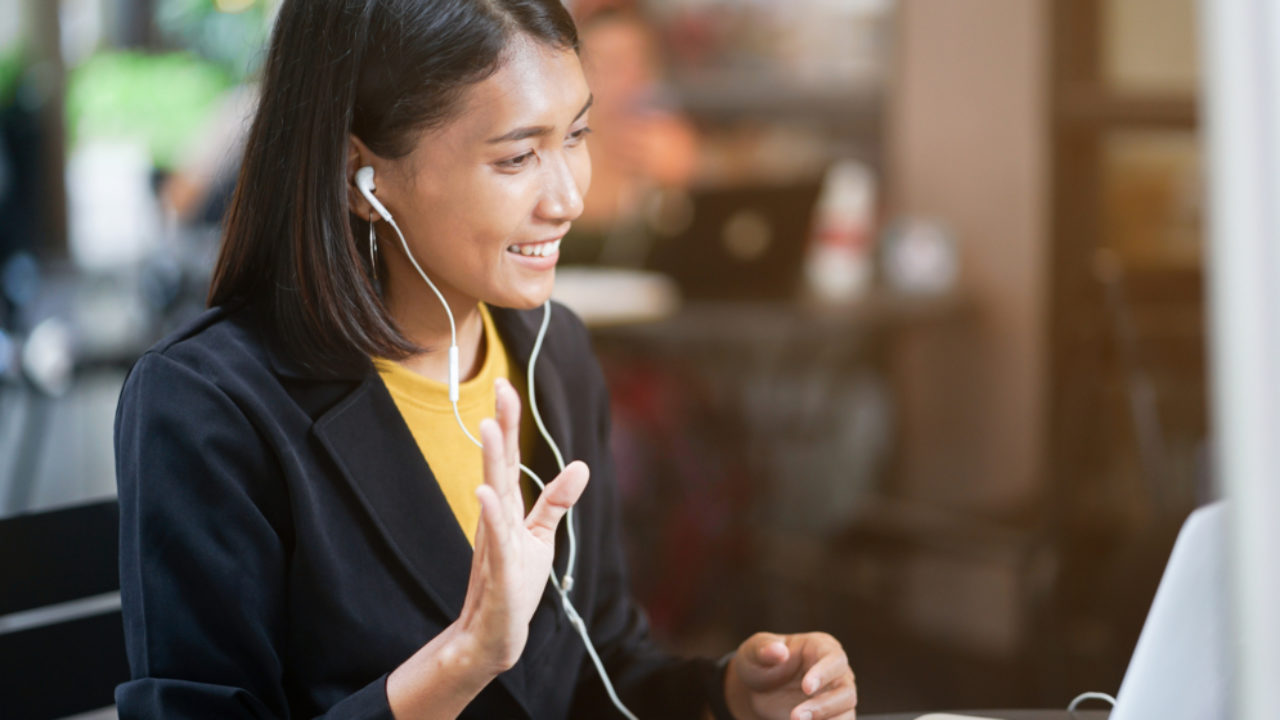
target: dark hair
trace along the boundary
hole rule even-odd
[[[344,367],[366,355],[400,358],[419,350],[396,326],[379,297],[366,253],[359,251],[355,238],[368,236],[367,220],[350,214],[346,166],[350,133],[381,157],[397,158],[411,151],[420,132],[451,120],[463,90],[495,73],[512,38],[521,34],[554,47],[578,50],[577,30],[560,0],[284,0],[275,23],[261,87],[261,99],[249,135],[208,298],[209,306],[253,303],[260,308],[274,337],[294,360],[320,373]]]

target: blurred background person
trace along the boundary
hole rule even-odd
[[[163,202],[174,214],[178,223],[189,226],[216,225],[222,221],[233,193],[250,119],[257,105],[258,86],[254,83],[246,83],[230,89],[219,101],[199,130],[200,141],[188,145],[173,170],[165,177],[161,191]]]
[[[572,6],[581,32],[584,69],[593,92],[592,185],[585,199],[585,211],[562,246],[562,255],[566,264],[617,264],[635,255],[635,248],[626,248],[628,227],[636,223],[655,192],[686,187],[697,168],[697,134],[691,122],[680,111],[664,82],[664,68],[654,30],[636,3],[614,0],[589,0]]]

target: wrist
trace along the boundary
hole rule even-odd
[[[388,699],[395,718],[413,718],[436,717],[438,711],[451,708],[457,711],[439,713],[439,717],[454,717],[502,671],[484,662],[475,637],[454,623],[448,627],[388,675],[386,686]]]
[[[489,675],[490,679],[511,669],[520,659],[527,635],[514,630],[505,635],[497,636],[491,631],[483,626],[464,608],[462,616],[448,627],[447,632],[452,636],[458,652],[466,654],[470,663],[475,666],[476,672]]]
[[[723,686],[725,707],[732,718],[736,720],[752,720],[757,717],[753,709],[748,690],[737,673],[736,665],[737,657],[735,652],[726,658]]]
[[[441,662],[455,668],[456,679],[467,685],[478,685],[481,689],[509,667],[490,657],[478,635],[465,626],[455,622],[447,627],[438,637],[441,641],[439,656]]]
[[[737,651],[727,654],[718,660],[710,671],[708,687],[708,697],[709,705],[705,716],[711,720],[734,720],[745,716],[732,710],[728,703],[729,686],[728,682],[731,671],[730,666]]]

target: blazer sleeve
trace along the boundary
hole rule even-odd
[[[602,449],[592,473],[593,478],[607,478],[599,487],[607,490],[600,503],[606,516],[599,525],[601,537],[593,540],[600,553],[600,598],[587,620],[591,638],[621,699],[638,717],[699,720],[710,706],[712,695],[716,693],[723,699],[723,671],[710,659],[676,657],[662,650],[651,639],[647,618],[631,594],[627,565],[619,531],[621,521],[609,443],[610,429],[609,400],[602,373],[594,358],[590,355],[597,396],[597,447]],[[617,713],[606,693],[596,669],[589,658],[583,662],[572,716],[583,718],[616,717]]]
[[[292,541],[286,492],[274,454],[238,405],[203,374],[158,352],[149,352],[136,364],[125,384],[117,411],[115,436],[120,515],[120,573],[125,635],[132,680],[117,687],[116,698],[120,718],[290,718],[280,647],[288,549]],[[384,676],[330,708],[323,718],[390,719]]]

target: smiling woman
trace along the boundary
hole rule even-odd
[[[582,198],[590,181],[591,168],[586,141],[590,94],[574,49],[555,47],[533,39],[517,38],[503,51],[497,71],[462,94],[457,116],[466,119],[421,132],[411,152],[397,158],[380,157],[354,134],[346,166],[350,169],[371,166],[378,180],[377,195],[403,228],[410,250],[432,276],[451,308],[460,308],[459,336],[477,339],[481,336],[477,301],[513,308],[534,308],[546,301],[553,288],[559,241],[582,210]],[[442,309],[387,229],[377,246],[384,250],[385,303],[401,329],[420,347],[430,347],[449,329]],[[424,375],[442,377],[447,367],[433,367],[430,353],[411,360]],[[377,215],[360,193],[348,194],[354,212],[362,218]],[[475,366],[475,343],[462,343],[464,369]]]
[[[356,238],[369,237],[369,206],[351,187],[356,168],[372,165],[383,203],[400,218],[419,260],[438,274],[448,297],[491,300],[497,285],[481,246],[504,239],[514,245],[561,234],[578,212],[591,168],[584,143],[583,109],[589,95],[577,58],[577,34],[559,2],[358,1],[286,4],[280,10],[265,73],[261,107],[253,126],[210,293],[210,305],[228,305],[255,298],[265,302],[288,350],[299,362],[322,373],[335,371],[370,354],[403,359],[424,349],[417,336],[432,334],[430,313],[396,313],[396,307],[422,289],[417,283],[395,283],[407,268],[403,254],[370,268]],[[470,339],[479,338],[476,313],[469,312],[462,323]],[[374,278],[389,279],[381,296]],[[443,312],[434,312],[435,330],[443,323]],[[545,199],[533,196],[549,180]],[[549,289],[554,277],[539,281]],[[523,307],[538,305],[526,296]]]
[[[840,645],[825,634],[754,635],[723,663],[668,656],[652,643],[643,614],[631,598],[619,540],[606,385],[581,321],[549,303],[561,239],[581,212],[591,173],[586,141],[591,97],[578,58],[576,29],[558,0],[285,0],[279,12],[255,116],[210,293],[210,310],[148,350],[130,373],[118,406],[116,444],[121,526],[121,594],[132,680],[116,690],[120,717],[535,718],[852,718],[856,692]],[[519,441],[526,404],[545,442]],[[525,466],[550,481],[537,494],[518,480]]]

